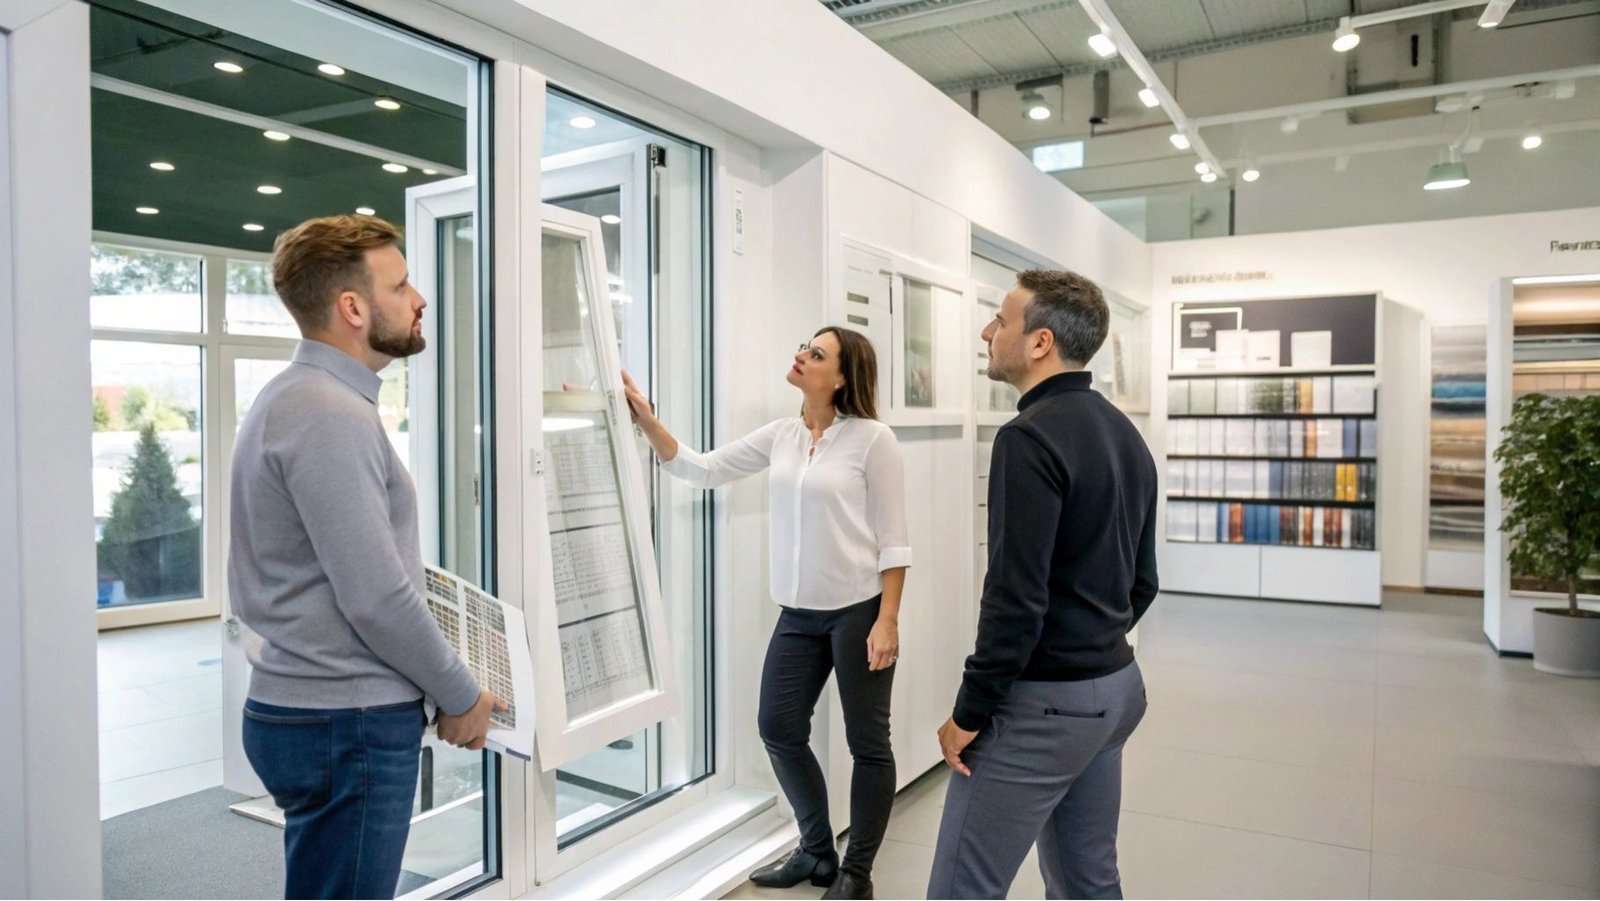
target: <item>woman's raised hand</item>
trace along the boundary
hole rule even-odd
[[[647,422],[654,419],[653,409],[649,400],[639,388],[627,371],[623,369],[622,377],[626,399],[628,403],[631,417],[635,423],[639,423],[642,419]]]

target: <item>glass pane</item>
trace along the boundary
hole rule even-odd
[[[641,594],[625,522],[616,445],[600,380],[596,333],[588,319],[593,291],[587,276],[585,247],[574,238],[546,233],[543,238],[544,371],[547,389],[544,395],[545,486],[568,718],[570,722],[654,687],[640,608]]]
[[[907,278],[905,284],[904,337],[903,355],[904,406],[910,408],[931,408],[935,407],[934,374],[934,326],[933,287]]]
[[[709,326],[706,261],[705,150],[553,90],[547,96],[545,162],[550,203],[600,218],[621,362],[656,403],[658,415],[674,434],[697,448],[709,444],[707,359]],[[653,465],[648,468],[654,543],[675,669],[682,680],[684,713],[563,765],[556,774],[557,840],[563,848],[630,816],[653,797],[687,785],[711,772],[709,615],[710,603],[708,517],[713,495],[657,473]],[[643,165],[639,158],[648,144],[667,165]],[[659,267],[632,257],[643,248],[654,248]],[[570,123],[581,116],[595,120],[595,127],[581,130]],[[574,164],[559,153],[591,150]],[[654,462],[641,438],[641,459]],[[603,146],[614,149],[613,157],[592,152]],[[647,184],[638,180],[641,171],[649,171]]]
[[[404,225],[413,188],[475,174],[486,146],[482,114],[489,111],[485,62],[353,11],[350,5],[271,0],[237,3],[117,0],[89,5],[89,60],[94,76],[147,89],[138,95],[97,86],[91,92],[94,169],[93,225],[101,232],[218,248],[215,271],[202,271],[196,258],[98,248],[94,261],[95,327],[182,330],[225,342],[245,336],[293,339],[299,331],[274,296],[264,258],[278,234],[311,216],[361,211]],[[499,870],[494,832],[495,756],[435,749],[429,760],[435,779],[417,795],[420,818],[411,831],[399,891],[441,895],[461,893],[459,882]],[[420,497],[447,496],[449,475],[430,462],[445,459],[445,446],[476,456],[479,419],[464,443],[431,413],[441,396],[418,397],[411,373],[440,373],[441,395],[449,391],[439,352],[385,370],[379,408],[385,430],[404,461],[412,462],[412,411],[441,426],[426,436],[430,471],[415,472]],[[247,360],[234,367],[236,396],[223,399],[229,414],[243,411],[282,362]],[[193,880],[202,862],[164,870],[163,891],[174,897],[207,895]],[[448,297],[434,285],[422,288],[442,321],[458,303],[474,308],[481,300],[472,286]],[[117,425],[116,381],[97,378],[97,419]],[[246,871],[237,892],[264,898],[280,889]],[[493,532],[467,536],[490,547],[462,548],[459,559],[483,561],[492,555]],[[106,508],[120,477],[114,465],[101,468],[100,507]],[[471,355],[454,377],[477,384],[489,361]],[[108,881],[147,861],[126,855],[108,862]],[[193,385],[224,382],[219,372],[203,370],[193,349]],[[221,746],[213,731],[183,745]],[[166,104],[152,92],[198,102]],[[221,859],[237,858],[237,848],[218,846]],[[210,562],[220,566],[226,551],[213,547]],[[112,440],[97,432],[96,451]]]
[[[226,298],[225,329],[231,334],[296,338],[300,337],[299,329],[273,289],[270,263],[228,260],[226,266]]]
[[[154,331],[200,332],[203,323],[202,260],[195,256],[94,244],[91,248],[91,274],[92,278],[91,323],[94,327]]]
[[[203,473],[201,349],[191,346],[93,340],[90,345],[93,385],[93,464],[98,580],[97,605],[102,607],[196,598],[202,594],[202,481]]]

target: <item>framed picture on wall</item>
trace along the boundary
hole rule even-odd
[[[1237,332],[1242,326],[1243,310],[1239,307],[1210,307],[1199,309],[1187,309],[1181,304],[1175,307],[1173,358],[1175,370],[1215,369],[1218,333],[1224,331]]]

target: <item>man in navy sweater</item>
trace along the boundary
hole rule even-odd
[[[990,353],[989,378],[1010,383],[1021,392],[1017,417],[999,430],[994,441],[989,488],[989,567],[983,590],[975,652],[969,657],[952,716],[939,731],[940,746],[952,770],[928,893],[928,898],[1003,898],[1030,846],[1035,843],[1050,898],[1116,898],[1122,895],[1116,861],[1122,748],[1146,711],[1144,684],[1126,636],[1152,602],[1158,589],[1155,554],[1156,469],[1144,439],[1130,420],[1091,387],[1092,375],[1083,369],[1105,340],[1110,314],[1099,287],[1070,271],[1024,271],[984,334]]]

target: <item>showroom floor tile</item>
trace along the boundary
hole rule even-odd
[[[1161,597],[1140,628],[1138,655],[1149,688],[1150,711],[1128,748],[1119,847],[1125,894],[1131,898],[1320,898],[1582,898],[1600,893],[1600,683],[1539,674],[1526,659],[1496,657],[1483,641],[1478,599],[1389,593],[1381,610],[1170,595]],[[923,897],[948,776],[940,767],[900,793],[875,875],[879,897]],[[1013,883],[1011,898],[1043,897],[1043,881],[1031,854]],[[822,889],[768,890],[744,883],[729,898],[815,898]]]

